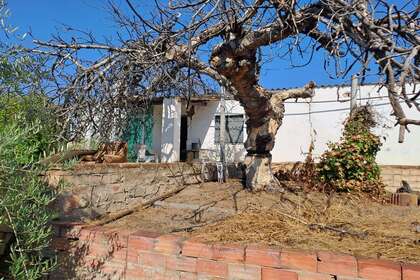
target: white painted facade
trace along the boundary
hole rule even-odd
[[[310,100],[287,101],[285,117],[276,137],[276,143],[272,152],[273,162],[292,162],[304,160],[312,138],[315,140],[314,156],[320,156],[327,148],[327,143],[337,141],[341,135],[344,121],[350,111],[349,95],[350,91],[350,86],[333,86],[316,88],[314,97]],[[371,104],[377,114],[378,126],[375,130],[377,134],[384,137],[382,147],[377,159],[380,164],[389,165],[420,165],[420,127],[410,126],[411,133],[406,133],[406,140],[403,144],[398,143],[398,127],[394,127],[395,120],[392,116],[386,89],[375,85],[366,85],[359,88],[357,104]],[[185,106],[180,99],[165,99],[161,105],[154,105],[153,112],[154,121],[153,136],[153,146],[154,152],[161,161],[170,162],[179,161],[180,132],[181,115],[185,113]],[[192,118],[188,118],[187,149],[191,149],[191,143],[199,143],[201,149],[207,151],[210,159],[218,160],[220,148],[215,142],[215,116],[220,115],[220,103],[217,99],[195,104],[195,112]],[[243,144],[226,144],[226,159],[230,161],[242,161],[246,153]],[[226,100],[226,115],[232,115],[245,114],[238,101]],[[406,108],[407,118],[418,118],[420,114],[414,109]],[[246,127],[244,126],[244,141],[246,138]]]
[[[185,105],[177,98],[165,99],[162,104],[153,105],[153,152],[161,162],[175,162],[179,160],[180,137],[181,114],[185,114]],[[189,151],[192,147],[192,143],[198,143],[201,150],[205,150],[210,160],[218,160],[220,153],[220,145],[215,144],[215,116],[220,114],[220,102],[217,100],[194,104],[195,110],[195,114],[190,118],[188,118],[187,148]],[[229,161],[242,161],[246,153],[243,144],[225,144],[226,159]],[[225,100],[225,115],[244,115],[244,110],[237,101],[231,100]],[[173,115],[165,112],[174,112],[178,120],[173,120]],[[246,139],[246,126],[244,123],[244,139]],[[176,130],[173,126],[177,126]]]
[[[286,114],[283,123],[277,134],[275,147],[273,151],[273,161],[280,162],[292,162],[304,160],[305,154],[308,150],[311,139],[311,131],[315,142],[314,156],[318,158],[327,148],[327,143],[339,140],[343,127],[343,123],[350,111],[350,104],[349,99],[350,87],[324,87],[315,89],[315,95],[312,99],[312,103],[306,103],[301,99],[298,103],[290,102],[286,104]],[[374,110],[378,124],[374,131],[378,135],[383,137],[383,145],[377,157],[378,164],[389,165],[420,165],[420,126],[410,126],[411,133],[406,133],[405,143],[398,143],[399,126],[395,127],[395,118],[391,115],[391,110],[386,88],[375,85],[366,85],[359,88],[357,105],[370,103]],[[408,118],[419,118],[420,114],[415,108],[408,109],[406,105],[402,103]]]
[[[160,139],[161,142],[160,157],[161,162],[174,162],[179,161],[180,149],[180,138],[181,116],[181,103],[178,99],[174,98],[166,98],[163,100],[162,109],[161,136]]]
[[[208,151],[209,157],[210,159],[217,160],[220,155],[220,145],[215,143],[215,116],[220,114],[220,101],[208,101],[206,105],[202,104],[195,105],[195,114],[188,121],[188,132],[187,149],[191,148],[192,143],[199,143],[202,149]],[[243,144],[225,144],[225,156],[227,161],[242,161],[246,153]],[[242,106],[240,106],[239,102],[232,100],[225,100],[225,116],[234,115],[244,115],[244,111]],[[246,126],[244,123],[244,139],[246,139]]]

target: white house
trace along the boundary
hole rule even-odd
[[[181,97],[157,99],[153,107],[153,114],[152,143],[150,148],[161,162],[173,162],[185,160],[189,157],[201,160],[218,160],[220,152],[219,136],[220,128],[220,113],[221,103],[218,96],[194,97],[190,100],[194,113],[186,113],[187,101]],[[327,143],[331,141],[337,141],[340,137],[345,119],[350,111],[350,86],[344,85],[336,86],[321,86],[316,88],[314,97],[310,100],[287,101],[286,112],[282,125],[277,134],[275,147],[272,152],[273,162],[292,162],[303,161],[312,138],[315,142],[314,156],[319,156],[327,147]],[[398,127],[394,127],[395,120],[392,116],[386,89],[375,84],[360,86],[357,96],[357,104],[371,104],[377,114],[378,126],[375,131],[384,138],[383,145],[378,157],[378,163],[386,165],[420,165],[420,127],[411,126],[404,143],[398,144]],[[231,161],[241,161],[246,153],[243,144],[246,138],[246,128],[244,111],[237,100],[225,100],[226,130],[226,160]],[[406,111],[408,117],[417,118],[420,114],[413,109]]]

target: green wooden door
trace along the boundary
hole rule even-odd
[[[142,114],[134,115],[130,117],[124,134],[123,135],[123,139],[128,145],[128,161],[135,162],[137,158],[137,151],[138,145],[144,143],[147,147],[148,151],[152,151],[152,145],[153,139],[152,135],[153,131],[153,123],[152,110],[149,110],[146,114]]]

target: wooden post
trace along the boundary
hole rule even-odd
[[[220,137],[219,141],[220,145],[220,161],[222,165],[223,175],[222,181],[224,181],[225,173],[225,131],[226,127],[225,108],[225,89],[222,85],[221,89],[220,110]]]

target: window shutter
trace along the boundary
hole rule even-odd
[[[226,118],[225,137],[225,143],[228,144],[238,144],[243,143],[244,137],[244,132],[243,134],[244,126],[244,119],[243,115],[229,115],[224,118]],[[220,116],[215,116],[215,143],[218,144],[220,143]]]

